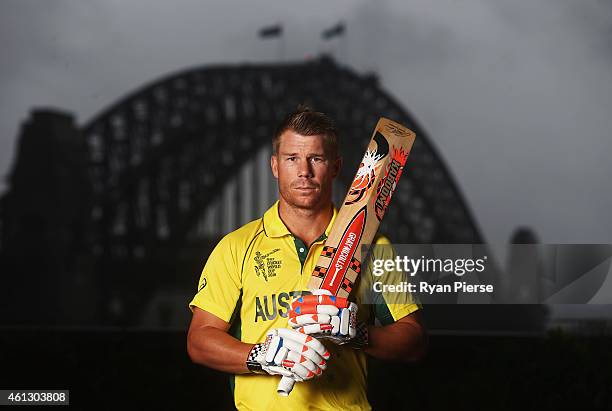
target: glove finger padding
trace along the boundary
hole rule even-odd
[[[294,330],[286,328],[281,328],[283,329],[278,329],[279,336],[280,336],[290,341],[293,341],[298,343],[309,348],[324,359],[329,359],[330,354],[323,344],[321,342],[310,336],[302,334]]]
[[[322,370],[326,369],[326,360],[321,359],[319,363],[315,365],[313,361],[306,357],[295,352],[290,352],[287,357],[286,360],[293,362],[302,364],[305,367],[311,371],[317,372],[316,368],[321,368]]]
[[[320,314],[312,313],[297,315],[289,319],[289,325],[293,328],[302,333],[310,334],[318,332],[324,332],[332,335],[345,336],[352,338],[356,335],[357,316],[358,308],[356,304],[351,302],[348,308],[337,309],[334,307],[335,314]],[[307,327],[314,324],[321,325],[321,328],[311,327]],[[332,307],[330,306],[316,306],[317,308],[322,307]],[[306,310],[312,312],[317,310]]]
[[[321,362],[316,366],[314,362],[302,355],[300,355],[294,352],[290,352],[286,360],[283,361],[283,366],[287,368],[293,372],[297,374],[304,379],[309,379],[321,375],[326,366],[325,360],[321,359]]]
[[[350,314],[347,309],[344,309],[339,312],[339,315],[329,316],[322,321],[320,319],[322,315],[307,315],[296,317],[296,321],[289,321],[290,326],[300,333],[309,335],[322,333],[328,335],[348,335],[346,329],[350,330],[349,319]],[[346,330],[343,334],[341,330]]]
[[[312,371],[306,367],[304,363],[299,363],[288,360],[283,361],[283,366],[297,375],[304,380],[307,380],[315,377],[321,375],[322,371],[319,367],[314,367],[314,371]]]
[[[301,296],[293,300],[291,304],[291,309],[293,310],[297,307],[301,305],[307,306],[310,305],[330,305],[334,306],[338,308],[347,308],[349,304],[348,300],[345,298],[328,295],[304,295],[306,296]]]
[[[289,319],[289,323],[296,331],[303,334],[312,335],[318,338],[331,340],[338,344],[344,344],[348,343],[358,335],[358,325],[357,316],[358,308],[357,304],[350,302],[347,308],[343,308],[339,309],[336,315],[312,314],[302,314]],[[323,296],[313,296],[316,297],[329,297],[325,295]]]
[[[330,357],[329,353],[322,343],[310,336],[299,333],[291,329],[274,329],[269,332],[264,342],[254,346],[249,354],[247,361],[247,367],[253,372],[259,373],[264,372],[274,375],[278,374],[293,378],[299,382],[320,375],[326,367],[326,360]]]
[[[299,315],[295,317],[289,319],[289,323],[293,328],[298,327],[303,325],[316,324],[330,324],[333,316],[326,314],[306,314],[302,315]]]
[[[337,315],[340,309],[334,305],[308,304],[298,304],[289,313],[289,318],[294,318],[301,315],[308,314],[324,314],[332,316]]]
[[[294,329],[303,334],[311,335],[316,334],[329,334],[333,328],[333,325],[329,324],[308,324]]]

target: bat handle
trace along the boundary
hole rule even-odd
[[[295,382],[296,381],[289,377],[283,376],[280,381],[277,387],[277,391],[278,395],[287,397],[292,390],[295,383]]]

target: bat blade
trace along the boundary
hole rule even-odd
[[[400,177],[416,135],[404,126],[385,118],[380,118],[358,170],[339,211],[315,268],[308,285],[309,290],[323,288],[329,290],[332,294],[344,297],[348,297],[361,270],[361,244],[371,244],[389,204]]]

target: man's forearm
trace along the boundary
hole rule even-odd
[[[246,359],[254,344],[249,344],[241,342],[224,331],[208,326],[190,329],[188,336],[188,352],[190,357],[193,362],[221,371],[234,374],[239,374],[248,373],[249,371],[246,365]]]
[[[364,349],[367,354],[379,359],[385,360],[406,362],[419,360],[426,353],[427,339],[424,327],[419,322],[405,322],[399,321],[389,325],[378,327],[372,326],[368,328],[369,338],[369,345]]]

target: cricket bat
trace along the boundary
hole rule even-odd
[[[414,132],[397,123],[385,118],[380,118],[374,131],[373,136],[364,155],[358,170],[339,211],[315,267],[308,285],[309,290],[326,289],[336,296],[348,298],[361,271],[362,257],[362,244],[371,244],[388,207],[393,193],[398,183],[415,138]],[[282,377],[276,392],[284,396],[288,395],[293,388],[294,380],[288,377]]]

